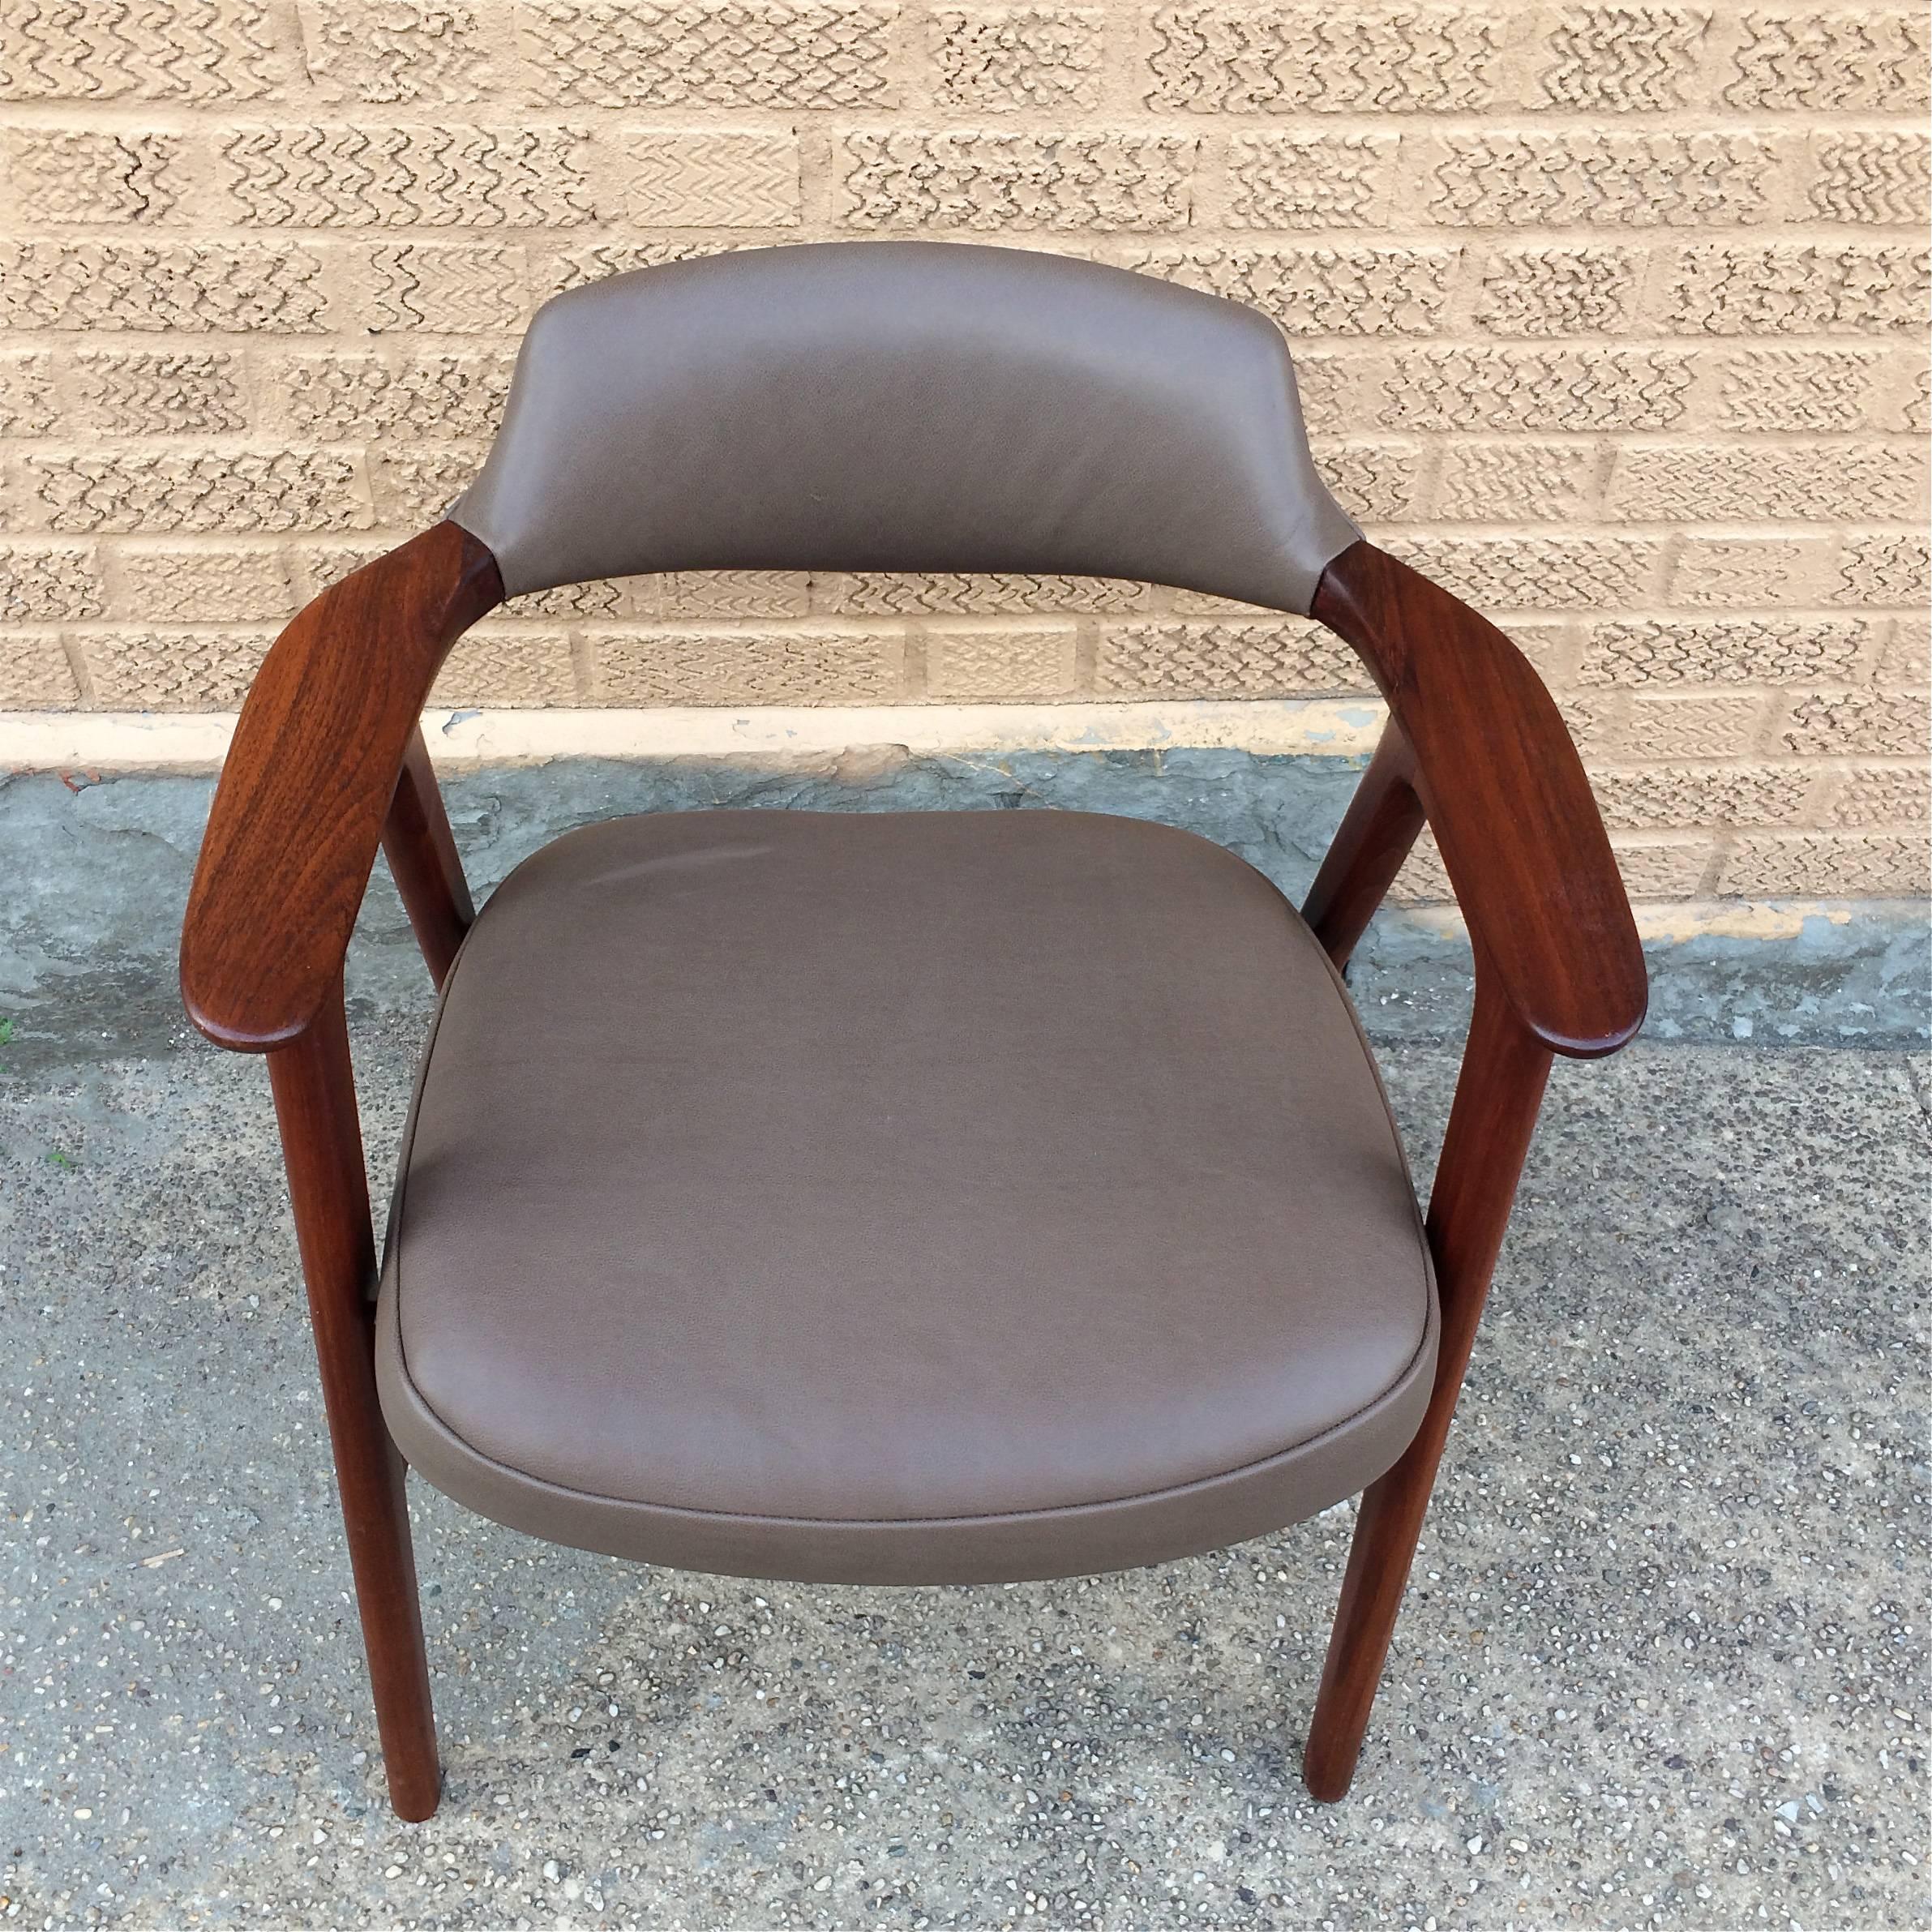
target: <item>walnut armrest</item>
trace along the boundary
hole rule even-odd
[[[273,645],[244,703],[217,789],[190,894],[181,951],[182,992],[191,1018],[214,1042],[236,1050],[265,1052],[298,1038],[322,1006],[339,975],[404,761],[436,674],[450,647],[467,627],[502,600],[501,582],[490,551],[456,525],[444,521],[328,589],[298,615]]]
[[[1317,592],[1312,614],[1357,649],[1374,677],[1412,756],[1412,779],[1476,945],[1523,1026],[1553,1052],[1592,1058],[1615,1052],[1639,1030],[1648,998],[1645,963],[1621,876],[1580,761],[1556,705],[1527,661],[1502,633],[1446,590],[1364,541],[1331,560]]]

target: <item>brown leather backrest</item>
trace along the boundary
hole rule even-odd
[[[1270,322],[1242,306],[1121,270],[1045,254],[950,244],[867,242],[743,251],[623,274],[555,298],[538,311],[524,341],[502,429],[479,478],[449,514],[495,553],[508,594],[607,576],[696,568],[1042,572],[1134,577],[1305,613],[1325,564],[1360,535],[1313,470],[1285,342]]]

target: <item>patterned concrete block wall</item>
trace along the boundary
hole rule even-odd
[[[276,627],[322,584],[435,517],[472,472],[500,407],[520,325],[548,293],[618,269],[743,245],[845,235],[976,238],[1078,251],[1257,303],[1294,340],[1322,465],[1371,533],[1504,620],[1560,693],[1640,895],[1857,895],[1923,891],[1926,811],[1927,18],[1920,6],[1254,4],[931,6],[852,0],[0,0],[0,707],[232,708]],[[521,600],[460,646],[438,694],[454,705],[565,705],[1325,696],[1365,688],[1351,654],[1311,627],[1144,587],[1065,580],[748,576],[636,580]]]

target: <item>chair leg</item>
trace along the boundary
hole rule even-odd
[[[441,794],[419,726],[407,748],[382,833],[382,847],[435,985],[441,989],[475,914]]]
[[[1479,962],[1475,1009],[1429,1209],[1428,1232],[1437,1275],[1442,1323],[1433,1391],[1418,1433],[1402,1458],[1364,1493],[1304,1757],[1304,1780],[1315,1798],[1330,1803],[1344,1797],[1352,1780],[1420,1531],[1548,1075],[1552,1054],[1523,1028]]]
[[[375,1377],[373,1312],[368,1294],[376,1272],[372,1227],[341,983],[303,1035],[268,1057],[284,1150],[392,1806],[405,1821],[427,1819],[439,1803],[440,1775],[405,1490],[405,1467],[380,1413]]]
[[[1412,1452],[1364,1493],[1304,1760],[1304,1778],[1312,1795],[1322,1802],[1339,1802],[1352,1784],[1433,1483],[1437,1458]]]

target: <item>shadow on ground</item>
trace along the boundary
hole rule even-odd
[[[1641,1046],[1604,1066],[1559,1065],[1356,1789],[1334,1809],[1308,1801],[1296,1770],[1350,1527],[1347,1510],[1210,1559],[1075,1583],[887,1591],[755,1585],[649,1570],[526,1541],[412,1487],[448,1781],[437,1819],[404,1827],[386,1810],[262,1069],[183,1041],[165,1052],[0,1082],[0,1252],[9,1345],[0,1399],[6,1628],[0,1662],[0,1910],[21,1925],[846,1926],[1000,1925],[1538,1927],[1917,1926],[1925,1910],[1923,1317],[1927,1112],[1910,1062],[1891,1053]],[[378,1016],[359,1037],[377,1176],[392,1159],[421,1014]],[[1454,1060],[1440,1046],[1398,1043],[1386,1058],[1409,1144],[1425,1154],[1445,1119]]]
[[[579,759],[451,771],[443,779],[452,825],[478,903],[520,860],[570,829],[622,813],[731,807],[839,811],[1077,808],[1155,820],[1198,833],[1241,856],[1300,903],[1359,778],[1362,760],[1184,748],[1162,751],[954,756],[876,748],[752,762],[725,758]],[[176,948],[214,780],[188,773],[0,773],[0,849],[6,865],[0,900],[0,1015],[13,1022],[15,1067],[37,1072],[161,1049],[179,1027]],[[1665,920],[1647,943],[1651,1040],[1908,1047],[1932,1039],[1932,932],[1923,900],[1728,906],[1732,924]],[[1427,1042],[1455,1036],[1467,1010],[1471,972],[1467,939],[1432,913],[1390,906],[1377,919],[1356,953],[1351,975],[1357,1000],[1380,1036]],[[408,1012],[420,996],[421,964],[401,904],[379,860],[347,965],[349,993],[371,1011]]]

